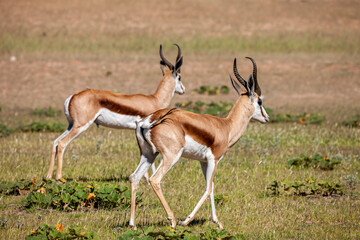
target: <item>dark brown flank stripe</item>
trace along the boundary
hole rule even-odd
[[[108,100],[104,99],[105,100],[100,100],[100,105],[105,108],[109,109],[111,111],[119,114],[135,116],[139,116],[142,118],[146,116],[147,114],[136,109],[132,108],[128,106],[122,105],[121,104],[112,102]]]
[[[193,125],[189,123],[184,123],[183,126],[185,130],[186,134],[187,134],[197,142],[208,147],[210,147],[214,142],[214,136],[209,133],[203,129],[198,128],[198,127]]]

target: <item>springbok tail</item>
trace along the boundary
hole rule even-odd
[[[173,108],[171,109],[165,114],[158,119],[154,121],[154,122],[150,124],[150,129],[151,129],[164,122],[165,120],[164,118],[168,115],[172,113],[173,111],[177,109],[178,108]]]
[[[160,124],[166,120],[165,117],[168,115],[177,108],[172,108],[165,114],[158,119],[151,123],[150,124],[150,119],[152,115],[150,115],[144,119],[137,122],[136,123],[136,135],[138,139],[140,145],[141,145],[141,141],[145,141],[147,144],[147,145],[151,147],[153,153],[156,153],[157,151],[156,147],[154,145],[151,141],[150,138],[150,134],[148,134],[150,130]]]

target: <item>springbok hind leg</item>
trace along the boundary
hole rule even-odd
[[[160,184],[162,179],[165,175],[176,163],[179,159],[182,153],[183,149],[182,149],[176,154],[169,154],[163,155],[163,159],[159,166],[155,172],[150,178],[150,183],[152,187],[166,211],[168,220],[170,220],[172,229],[176,227],[176,221],[174,215],[169,206],[163,194]]]
[[[149,179],[149,175],[148,171],[147,171],[144,176],[148,184],[150,185]],[[152,172],[152,174],[154,174],[156,170],[156,167],[154,162],[151,166]]]
[[[88,129],[88,128],[91,124],[91,122],[89,122],[89,123],[83,126],[75,127],[74,125],[66,136],[59,140],[57,150],[58,157],[57,160],[57,170],[56,179],[58,180],[62,178],[62,171],[63,155],[66,148],[69,143],[77,137],[83,132]]]
[[[206,189],[203,195],[197,204],[194,209],[187,218],[183,221],[179,222],[179,225],[184,226],[188,225],[193,219],[203,203],[210,194],[212,192],[213,180],[214,175],[216,167],[216,163],[214,159],[210,160],[209,160],[206,165]]]
[[[135,216],[136,198],[136,194],[139,183],[141,179],[147,171],[155,159],[157,154],[144,154],[144,152],[141,156],[140,162],[134,173],[130,175],[129,179],[131,183],[131,205],[130,218],[129,225],[135,229],[136,231],[135,220]]]
[[[53,168],[54,170],[55,159],[58,151],[58,142],[69,133],[72,126],[69,125],[68,129],[66,130],[54,141],[52,150],[50,164],[48,172],[46,177],[47,179],[51,179],[52,178]]]

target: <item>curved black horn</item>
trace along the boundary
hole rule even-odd
[[[180,46],[176,43],[172,44],[175,45],[178,49],[178,54],[176,58],[176,62],[180,59],[181,55],[181,50]]]
[[[162,45],[160,45],[160,48],[159,53],[162,60],[170,69],[174,69],[174,67],[163,55],[162,49]]]
[[[238,72],[236,64],[236,58],[234,58],[234,63],[233,68],[234,74],[238,81],[246,88],[247,88],[247,84],[245,80],[242,78]]]
[[[258,83],[257,78],[257,66],[255,60],[250,57],[245,57],[248,59],[252,61],[253,67],[253,76],[255,84],[255,91],[260,97],[261,95],[261,90]]]

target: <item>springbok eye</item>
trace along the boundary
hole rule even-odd
[[[258,104],[261,105],[262,105],[262,99],[259,98],[258,100]]]
[[[181,81],[181,75],[178,75],[178,80]]]

